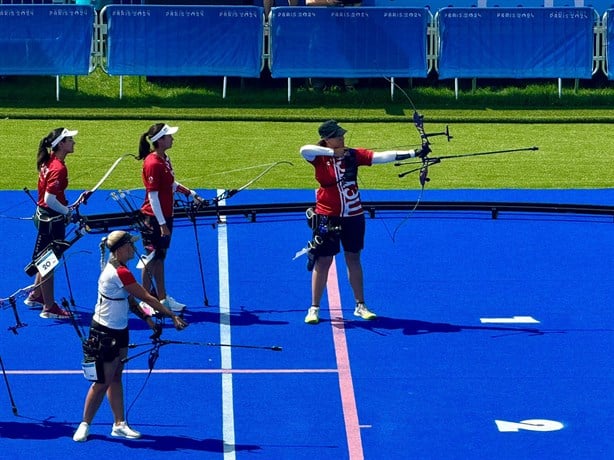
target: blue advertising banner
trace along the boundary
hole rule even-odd
[[[361,6],[392,7],[424,7],[430,10],[433,15],[441,8],[450,7],[476,7],[480,1],[477,0],[362,0]],[[527,0],[516,0],[517,4]],[[530,6],[525,4],[524,6]]]
[[[349,78],[372,77],[425,77],[427,73],[427,26],[432,16],[425,8],[392,8],[346,7],[342,8],[312,7],[279,7],[272,9],[270,24],[270,67],[273,78],[310,77],[344,77]]]
[[[438,19],[440,38],[438,69],[440,78],[469,78],[478,77],[501,78],[579,78],[590,79],[592,75],[593,47],[595,16],[593,8],[584,7],[572,8],[444,8],[439,12]]]
[[[0,5],[0,75],[88,75],[90,68],[94,23],[94,9],[90,6],[66,5]]]
[[[259,77],[263,64],[264,18],[263,8],[247,6],[132,6],[110,5],[105,12],[108,28],[108,43],[106,69],[110,75],[187,76],[226,76]]]

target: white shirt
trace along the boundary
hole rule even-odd
[[[106,327],[119,330],[124,329],[128,326],[128,318],[129,304],[128,300],[129,294],[124,287],[137,282],[134,276],[125,265],[119,265],[116,269],[111,263],[107,263],[98,280],[98,301],[96,305],[93,320]]]

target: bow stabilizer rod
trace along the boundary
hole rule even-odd
[[[419,162],[415,161],[405,162],[398,162],[394,163],[394,166],[401,166],[421,163],[422,166],[413,169],[399,174],[397,176],[401,178],[413,172],[418,171],[423,169],[425,165],[428,166],[439,163],[445,159],[465,158],[468,157],[490,155],[497,154],[532,151],[538,151],[540,147],[534,146],[522,148],[509,149],[493,151],[469,153],[463,154],[434,157],[426,157]]]
[[[449,159],[467,157],[476,156],[491,155],[495,154],[508,153],[530,151],[536,151],[540,149],[536,146],[529,147],[512,149],[509,149],[493,151],[481,152],[453,155],[434,157],[440,159],[438,160],[445,159]]]

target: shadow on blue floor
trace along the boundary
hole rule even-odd
[[[326,300],[322,305],[322,322],[317,326],[304,325],[303,318],[309,303],[309,278],[304,259],[291,259],[310,237],[302,216],[259,218],[252,224],[243,216],[228,218],[227,241],[220,241],[219,225],[213,220],[204,220],[197,226],[207,291],[203,294],[192,225],[178,222],[167,264],[167,283],[170,294],[189,305],[184,316],[191,326],[178,334],[166,322],[163,339],[199,342],[204,346],[172,345],[162,347],[153,372],[149,377],[147,355],[129,361],[123,381],[130,423],[144,434],[135,442],[110,437],[112,417],[106,400],[97,415],[87,444],[74,443],[71,437],[80,419],[88,383],[80,373],[81,346],[72,324],[38,318],[38,311],[16,304],[24,327],[16,328],[11,308],[1,310],[0,349],[18,414],[14,416],[4,383],[0,381],[0,458],[68,458],[104,455],[156,459],[188,458],[349,459],[350,446],[359,443],[364,459],[524,458],[607,459],[614,455],[611,433],[614,319],[612,219],[584,216],[500,215],[494,220],[489,213],[413,213],[399,229],[394,242],[389,235],[408,214],[396,212],[368,218],[364,262],[367,302],[380,316],[370,323],[353,317],[353,301],[342,258],[336,259],[343,316],[329,314]],[[33,209],[21,192],[2,192],[0,292],[1,299],[33,281],[22,272],[31,255],[35,229],[27,218]],[[68,252],[67,271],[57,270],[57,298],[74,296],[80,327],[87,330],[96,295],[100,234],[88,234]],[[602,204],[614,203],[613,190],[471,190],[449,191],[426,190],[423,199]],[[345,334],[360,438],[348,440],[345,397],[334,334]],[[232,204],[310,201],[313,191],[245,191]],[[265,347],[278,344],[284,351],[232,348],[232,369],[222,370],[221,327],[229,323],[232,344]],[[363,200],[416,200],[417,191],[364,191]],[[102,190],[82,213],[117,212]],[[130,319],[131,343],[147,346],[149,330],[137,319]],[[229,292],[221,294],[219,247],[227,243]],[[230,380],[234,442],[228,442],[223,414]],[[227,318],[219,317],[221,295],[229,295],[231,309]],[[536,322],[510,322],[514,318],[530,318]]]

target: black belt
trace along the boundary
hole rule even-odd
[[[113,301],[124,301],[128,299],[126,298],[112,298],[107,296],[102,293],[99,292],[99,295],[105,299]]]

